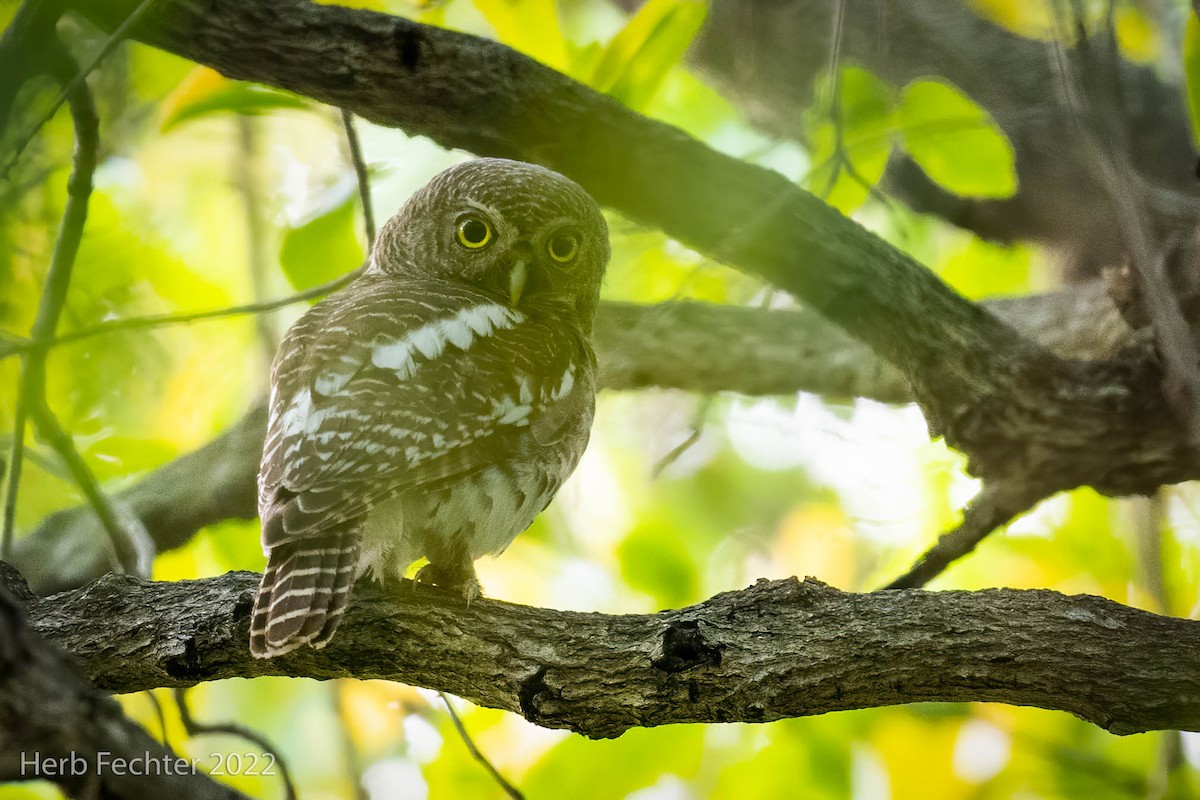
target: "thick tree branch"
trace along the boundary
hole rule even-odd
[[[1161,367],[1143,352],[1116,362],[1084,365],[1060,361],[985,311],[958,296],[924,268],[779,175],[724,156],[668,126],[649,120],[497,43],[372,12],[294,0],[163,0],[134,31],[139,39],[217,68],[232,77],[268,82],[452,147],[539,162],[575,178],[602,203],[662,230],[708,255],[759,275],[790,291],[901,370],[935,431],[968,455],[971,471],[986,480],[1021,481],[1042,496],[1083,484],[1111,494],[1139,493],[1200,475],[1200,459],[1181,437],[1160,390]],[[72,4],[103,26],[111,27],[130,10],[133,0],[77,0]]]
[[[1120,735],[1155,729],[1200,730],[1200,622],[1162,617],[1092,596],[1067,597],[1050,591],[925,592],[913,589],[851,595],[812,580],[762,581],[746,590],[721,594],[697,606],[651,615],[611,615],[554,611],[485,600],[466,605],[438,589],[401,585],[398,598],[363,584],[334,641],[325,650],[302,650],[277,660],[254,660],[247,649],[248,620],[258,575],[232,572],[216,579],[152,584],[127,576],[110,575],[89,587],[30,604],[30,619],[40,633],[78,657],[97,686],[119,692],[259,675],[382,678],[448,691],[485,706],[511,710],[542,726],[569,729],[594,737],[616,736],[630,728],[685,722],[762,722],[839,710],[928,701],[987,701],[1065,710]]]
[[[732,159],[666,125],[649,120],[498,43],[375,13],[293,0],[274,2],[163,0],[134,31],[139,38],[237,77],[269,82],[452,147],[544,163],[576,179],[600,201],[724,261],[756,273],[797,295],[902,369],[911,380],[934,396],[961,401],[981,395],[980,369],[1014,359],[1037,358],[1037,352],[1008,328],[951,291],[927,270],[779,175]],[[130,2],[79,2],[74,5],[103,25],[112,26],[128,13]]]
[[[192,761],[179,758],[125,716],[116,702],[90,685],[69,657],[26,626],[24,604],[34,601],[7,564],[0,564],[0,781],[48,779],[55,782],[72,798],[193,798],[197,800],[244,798],[240,793],[212,781],[201,769],[193,770]]]

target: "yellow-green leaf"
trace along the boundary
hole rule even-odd
[[[1200,22],[1196,14],[1188,13],[1186,23],[1183,48],[1183,56],[1187,98],[1190,117],[1193,141],[1200,148]]]
[[[495,32],[499,41],[559,71],[566,71],[569,63],[569,50],[567,41],[562,31],[556,0],[474,0],[474,4]]]
[[[827,115],[810,126],[810,156],[813,166],[805,182],[807,188],[844,213],[850,213],[863,202],[882,175],[891,150],[891,133],[895,125],[895,103],[893,90],[869,71],[854,67],[844,67],[840,71],[838,104],[841,130],[840,155],[838,151],[838,129]],[[826,85],[818,88],[817,110],[823,114],[830,107],[832,84],[826,77]]]
[[[159,105],[160,129],[164,132],[181,123],[198,117],[216,113],[235,113],[255,115],[282,108],[307,109],[310,105],[304,98],[284,91],[256,84],[230,80],[206,67],[196,67]]]
[[[901,126],[900,131],[904,149],[931,178],[955,194],[973,197],[1001,198],[1014,195],[1018,185],[1013,148],[991,116],[956,87],[940,80],[922,79],[909,84],[904,91],[899,112]]]
[[[594,70],[589,84],[598,90],[607,93],[634,109],[643,109],[653,98],[672,67],[677,66],[706,16],[706,4],[700,0],[648,0],[609,43]]]
[[[301,291],[330,281],[358,267],[365,256],[355,233],[356,207],[352,196],[347,196],[345,200],[332,209],[316,216],[299,226],[285,232],[280,254],[280,261],[283,271],[294,288]]]

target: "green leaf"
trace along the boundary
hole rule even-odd
[[[807,188],[844,213],[849,213],[863,203],[884,172],[892,145],[892,132],[896,123],[894,90],[869,71],[854,67],[843,67],[839,74],[839,98],[841,133],[841,161],[838,152],[837,128],[827,116],[810,126],[811,145],[810,154],[814,166],[805,182]],[[817,87],[817,107],[821,113],[831,107],[833,83],[826,78],[823,86]]]
[[[207,68],[196,68],[164,99],[160,109],[161,118],[160,129],[164,132],[184,122],[212,114],[231,113],[258,115],[279,109],[306,109],[311,106],[304,98],[284,91],[256,84],[230,80]]]
[[[356,237],[356,204],[352,193],[348,193],[344,200],[331,209],[319,214],[297,227],[289,229],[284,233],[280,256],[282,269],[293,287],[301,291],[330,281],[358,267],[364,258],[364,252]]]
[[[647,524],[634,529],[618,547],[622,577],[630,587],[651,594],[663,608],[676,608],[694,600],[698,592],[697,566],[671,526]]]
[[[1196,14],[1188,13],[1183,46],[1183,57],[1187,99],[1190,117],[1193,142],[1200,148],[1200,21]]]
[[[953,193],[964,196],[998,198],[1009,197],[1016,192],[1018,185],[1013,148],[990,115],[957,88],[945,82],[930,79],[914,81],[905,88],[899,112],[904,149],[931,178]]]
[[[939,249],[945,256],[934,265],[941,278],[965,296],[972,300],[1005,295],[1027,294],[1031,289],[1030,282],[1031,253],[1029,249],[1017,245],[1003,246],[982,240],[974,236],[963,235],[961,247],[950,243]]]
[[[587,799],[591,798],[623,798],[635,791],[652,786],[666,773],[688,779],[701,769],[705,732],[702,725],[675,725],[650,729],[631,729],[618,739],[592,741],[576,735],[566,739],[549,751],[526,775],[521,786],[527,797]]]
[[[495,32],[500,41],[529,56],[561,72],[567,71],[570,55],[567,41],[562,31],[556,0],[474,0],[474,4]]]
[[[608,44],[589,81],[591,86],[614,97],[633,109],[643,109],[653,98],[670,70],[681,61],[684,53],[702,24],[706,14],[706,4],[698,0],[648,0]]]

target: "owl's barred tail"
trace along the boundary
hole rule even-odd
[[[333,635],[347,606],[354,581],[359,551],[359,538],[357,530],[307,537],[278,544],[270,548],[268,565],[264,573],[251,618],[250,651],[256,658],[267,658],[285,654],[305,644],[318,648],[323,647]]]

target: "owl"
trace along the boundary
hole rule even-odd
[[[250,649],[256,657],[273,657],[307,644],[319,648],[331,641],[359,576],[400,577],[417,559],[428,559],[417,580],[453,589],[470,602],[481,591],[472,562],[484,555],[500,553],[545,508],[579,461],[589,436],[594,407],[596,366],[590,338],[609,249],[606,224],[595,202],[577,184],[548,169],[515,161],[482,158],[447,169],[418,191],[379,232],[367,270],[348,286],[317,304],[289,329],[274,360],[267,435],[257,484],[263,544],[268,560],[251,619]]]

